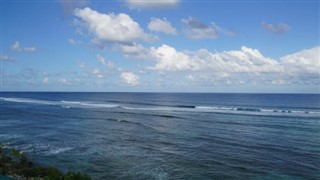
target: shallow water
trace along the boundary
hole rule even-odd
[[[320,95],[286,94],[207,94],[139,93],[2,93],[0,99],[1,111],[1,124],[0,138],[6,147],[15,147],[25,152],[37,163],[59,167],[63,170],[72,170],[84,172],[90,175],[95,179],[118,178],[141,179],[220,179],[224,178],[241,179],[275,179],[279,178],[290,179],[320,179]]]

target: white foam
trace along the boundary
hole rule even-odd
[[[190,108],[181,106],[173,107],[157,106],[141,107],[121,106],[117,104],[109,104],[93,102],[85,101],[64,101],[66,100],[58,101],[52,101],[42,100],[27,98],[8,98],[0,97],[0,100],[11,102],[22,103],[40,104],[47,105],[57,105],[63,108],[119,108],[119,107],[127,110],[144,111],[169,111],[192,112],[225,113],[236,114],[261,115],[290,116],[320,116],[320,111],[315,110],[315,111],[296,110],[284,109],[269,109],[265,108],[261,109],[257,108],[230,107],[208,106],[195,106],[195,108]]]
[[[68,151],[72,150],[74,148],[68,147],[61,147],[59,148],[54,148],[49,150],[46,154],[49,155],[54,155],[62,153]]]
[[[214,106],[197,106],[194,108],[198,109],[209,110],[216,110],[221,108]]]
[[[40,100],[25,98],[2,98],[1,96],[0,100],[1,99],[5,101],[12,102],[25,103],[40,104],[51,105],[55,105],[58,103],[53,101]]]
[[[132,107],[124,106],[120,106],[121,108],[129,110],[134,110],[149,111],[189,111],[187,110],[191,108],[184,108],[168,107]]]
[[[119,105],[113,104],[102,104],[88,103],[79,103],[83,106],[91,107],[106,108],[112,108],[119,107]]]
[[[23,103],[37,104],[50,105],[58,105],[62,107],[63,108],[69,108],[73,107],[84,108],[112,108],[119,107],[119,105],[115,104],[101,104],[92,102],[68,101],[63,101],[65,100],[59,101],[50,101],[33,99],[25,98],[5,98],[1,97],[0,99],[6,101],[10,102]]]
[[[61,103],[68,104],[81,104],[81,102],[77,101],[65,101],[64,100],[60,101]]]

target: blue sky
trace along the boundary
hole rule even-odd
[[[261,92],[319,93],[320,78],[319,13],[320,1],[259,1],[185,1],[181,0],[151,1],[118,0],[112,1],[17,1],[1,0],[1,91],[132,91],[155,92]]]

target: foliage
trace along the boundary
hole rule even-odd
[[[0,174],[3,175],[17,176],[29,179],[33,179],[56,180],[91,180],[91,177],[85,174],[81,174],[80,172],[69,172],[65,174],[56,168],[52,167],[47,167],[35,166],[33,162],[29,160],[25,154],[14,148],[13,148],[8,152],[4,151],[3,147],[0,143]]]

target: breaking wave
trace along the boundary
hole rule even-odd
[[[320,111],[314,110],[313,111],[307,110],[279,109],[269,109],[246,107],[230,107],[208,106],[182,105],[170,105],[154,104],[146,106],[140,106],[142,105],[137,106],[133,103],[129,103],[130,105],[108,103],[104,103],[84,101],[68,101],[64,100],[58,101],[52,101],[35,99],[27,98],[14,98],[0,97],[0,100],[9,102],[18,103],[25,103],[39,105],[44,105],[59,106],[66,109],[73,108],[119,108],[124,109],[130,111],[182,111],[195,112],[218,113],[236,114],[253,115],[276,116],[284,116],[282,115],[291,116],[313,116],[320,117]]]

